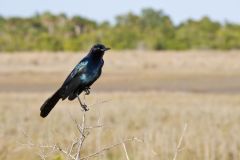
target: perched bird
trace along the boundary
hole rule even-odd
[[[82,104],[79,95],[84,91],[88,94],[90,93],[89,89],[92,84],[99,78],[101,74],[102,68],[104,64],[103,56],[105,52],[106,51],[110,49],[101,44],[97,44],[92,47],[90,51],[75,67],[66,79],[62,85],[51,97],[47,99],[40,109],[41,113],[40,112],[41,117],[45,118],[54,107],[60,99],[64,100],[68,97],[68,100],[74,100],[77,96],[78,98],[80,103],[84,110],[86,111],[88,110],[86,105]]]

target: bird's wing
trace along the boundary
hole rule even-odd
[[[88,63],[87,58],[82,59],[80,62],[79,62],[68,76],[64,82],[63,85],[64,86],[68,84],[70,84],[68,83],[77,76],[82,73],[85,72],[86,67],[87,63]]]

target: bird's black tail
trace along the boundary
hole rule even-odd
[[[60,89],[54,93],[51,97],[47,99],[41,107],[40,110],[41,111],[40,116],[44,118],[47,116],[57,103],[61,97],[60,94]]]

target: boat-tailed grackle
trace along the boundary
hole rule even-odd
[[[41,113],[40,112],[41,117],[45,118],[54,107],[60,99],[64,100],[68,97],[68,100],[74,100],[77,96],[78,98],[80,103],[84,110],[86,111],[88,110],[86,105],[82,104],[79,95],[84,91],[88,94],[90,93],[89,89],[92,84],[100,77],[104,63],[103,56],[105,52],[106,51],[110,49],[101,44],[97,44],[92,47],[90,51],[75,67],[66,79],[62,85],[51,97],[47,99],[40,109]]]

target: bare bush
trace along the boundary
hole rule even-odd
[[[41,159],[44,160],[50,156],[57,153],[62,155],[66,158],[64,159],[77,160],[81,160],[90,159],[98,156],[109,150],[114,149],[112,148],[118,147],[122,145],[124,153],[125,156],[127,160],[129,160],[129,156],[125,144],[134,141],[139,142],[143,142],[141,139],[134,137],[129,138],[120,140],[118,143],[112,144],[108,146],[103,147],[103,148],[88,155],[83,155],[82,152],[85,140],[86,140],[89,135],[91,131],[91,130],[99,128],[104,128],[104,124],[102,124],[98,121],[96,125],[92,126],[88,126],[86,120],[87,122],[87,115],[86,111],[82,110],[82,118],[81,122],[78,122],[76,118],[75,118],[70,114],[71,119],[78,131],[78,135],[75,137],[67,148],[62,147],[60,144],[46,144],[48,145],[42,144],[38,144],[34,143],[28,135],[24,132],[23,133],[23,134],[26,139],[27,143],[20,143],[30,148],[36,148],[39,150],[37,154],[38,154]],[[85,105],[86,107],[85,103],[82,103],[79,99],[80,106]],[[84,96],[84,100],[85,102],[85,98]]]

